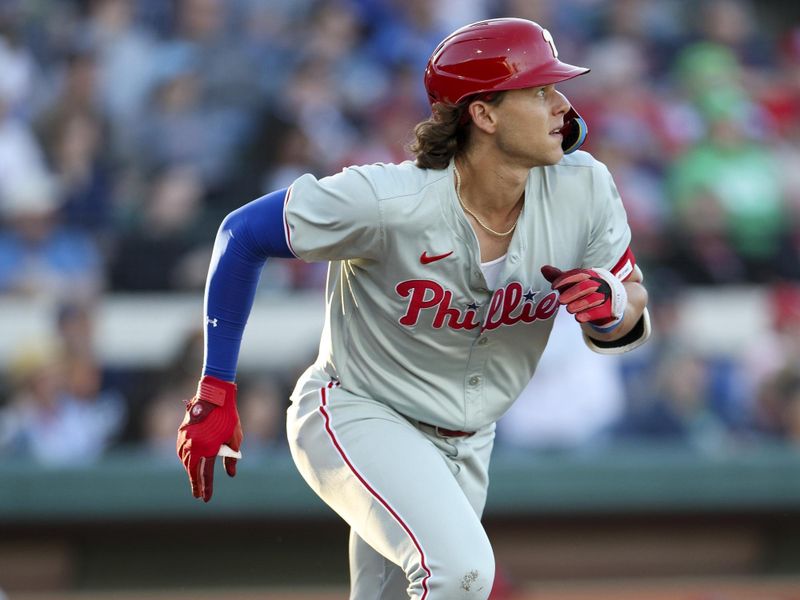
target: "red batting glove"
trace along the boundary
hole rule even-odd
[[[178,430],[177,443],[177,453],[189,475],[193,496],[208,502],[212,496],[214,468],[216,457],[221,454],[227,474],[233,478],[236,473],[236,460],[242,456],[239,451],[243,435],[236,404],[237,386],[233,383],[225,381],[206,375],[200,380],[196,395],[186,403],[186,414]]]
[[[600,332],[608,333],[621,323],[627,303],[627,293],[623,284],[616,276],[604,269],[572,269],[564,272],[547,264],[541,268],[542,275],[551,283],[552,289],[558,291],[560,304],[565,305],[569,313],[573,314],[579,323],[587,323]]]

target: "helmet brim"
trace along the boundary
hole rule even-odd
[[[477,95],[494,91],[505,91],[529,88],[559,83],[588,73],[591,69],[577,66],[559,61],[542,68],[517,74],[500,83],[494,83],[487,85],[482,89],[471,91],[452,102],[445,102],[449,104],[456,105]],[[442,101],[430,97],[431,104]]]
[[[512,77],[506,82],[495,88],[507,90],[528,88],[559,83],[585,74],[589,72],[589,68],[581,67],[558,61],[541,68],[523,73],[516,77]]]

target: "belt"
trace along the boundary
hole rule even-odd
[[[454,430],[441,427],[422,422],[419,422],[419,424],[427,427],[433,429],[436,434],[441,437],[469,437],[474,435],[475,431],[468,431]]]

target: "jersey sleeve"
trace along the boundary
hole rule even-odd
[[[374,187],[363,170],[357,167],[350,167],[335,175],[318,180],[309,173],[299,178],[291,185],[285,208],[286,239],[294,255],[306,261],[338,260],[354,258],[372,259],[381,256],[384,237],[379,203]]]
[[[604,165],[598,163],[593,180],[593,200],[589,242],[582,263],[583,268],[605,268],[624,280],[635,266],[633,255],[630,251],[631,234],[622,200],[611,175]]]

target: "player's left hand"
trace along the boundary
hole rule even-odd
[[[177,452],[189,476],[193,496],[208,502],[211,498],[213,491],[213,480],[216,457],[222,455],[226,473],[233,478],[236,473],[236,461],[241,458],[240,447],[242,440],[242,430],[236,405],[237,386],[233,383],[225,381],[206,375],[200,381],[196,395],[186,403],[186,414],[178,430],[177,443]]]
[[[573,314],[579,323],[588,323],[597,330],[604,333],[610,332],[622,321],[627,303],[627,292],[621,280],[607,270],[599,268],[562,271],[552,266],[546,265],[541,268],[542,275],[551,283],[552,289],[558,291],[560,304],[565,305],[569,313]]]

